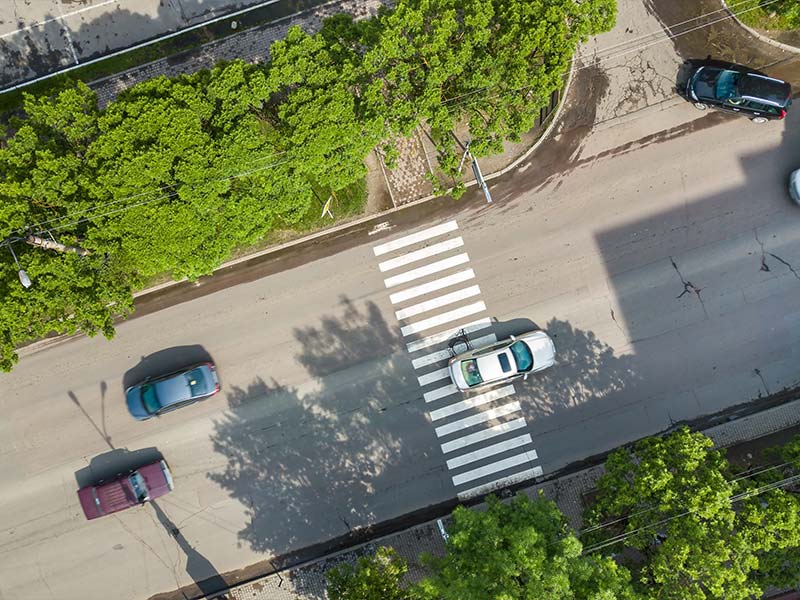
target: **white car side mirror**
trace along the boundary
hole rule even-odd
[[[513,341],[517,340],[515,339],[517,338],[513,335],[510,335],[510,339]]]
[[[529,375],[528,373],[525,373],[523,377],[524,380],[527,380]]]

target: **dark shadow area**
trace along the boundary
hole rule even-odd
[[[618,310],[611,315],[630,340],[632,368],[648,383],[648,390],[632,388],[645,424],[637,438],[666,429],[675,423],[730,410],[744,402],[764,399],[800,384],[800,372],[792,358],[800,349],[800,321],[793,316],[800,313],[800,247],[794,233],[800,225],[800,212],[788,196],[788,174],[800,165],[800,138],[797,111],[789,111],[786,121],[755,125],[743,117],[730,116],[730,120],[752,130],[756,147],[760,129],[781,128],[783,136],[776,147],[742,152],[727,184],[724,178],[710,179],[714,193],[695,192],[694,185],[677,192],[670,209],[657,212],[632,211],[628,222],[595,234]],[[704,159],[710,172],[720,172],[714,152],[726,153],[726,166],[732,162],[728,151],[711,147]]]
[[[68,396],[72,402],[76,405],[98,434],[113,451],[114,447],[111,436],[108,433],[106,427],[106,420],[105,405],[106,393],[108,388],[107,384],[104,380],[100,382],[100,396],[101,416],[99,426],[89,414],[73,391],[68,391]]]
[[[95,456],[91,460],[88,466],[75,472],[75,477],[79,488],[95,485],[101,482],[117,478],[120,474],[127,474],[140,467],[163,459],[162,453],[154,447],[131,450],[121,448]]]
[[[318,325],[294,331],[296,338],[304,343],[298,359],[315,378],[318,388],[305,394],[274,381],[256,380],[246,388],[226,388],[230,411],[216,424],[212,439],[216,451],[227,457],[228,465],[223,473],[209,477],[247,508],[248,524],[238,535],[254,550],[278,556],[267,568],[281,568],[327,553],[334,545],[344,546],[373,533],[373,526],[395,519],[391,527],[403,528],[421,517],[414,512],[453,499],[453,493],[409,358],[397,333],[393,333],[375,305],[368,302],[361,308],[344,297],[340,307]]]
[[[159,506],[156,500],[150,502],[159,522],[170,536],[175,539],[177,545],[186,557],[186,572],[195,583],[201,597],[205,598],[228,588],[226,581],[218,572],[211,562],[189,543],[177,527]],[[199,597],[195,594],[187,594],[188,590],[183,587],[182,591],[185,597]]]
[[[142,356],[140,361],[137,365],[126,372],[123,377],[123,390],[146,379],[173,372],[198,363],[207,362],[213,362],[210,354],[201,345],[191,345],[189,346],[178,346],[161,350],[146,356]]]
[[[517,318],[504,321],[500,321],[493,317],[492,320],[492,330],[499,340],[507,339],[512,335],[518,335],[539,329],[542,329],[530,319],[526,318]]]

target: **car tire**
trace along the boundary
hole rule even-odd
[[[769,120],[768,119],[764,117],[754,117],[750,120],[754,123],[761,124],[765,123]]]
[[[695,102],[694,105],[695,108],[702,111],[708,109],[708,105],[700,102]]]

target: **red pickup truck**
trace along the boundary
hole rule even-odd
[[[121,475],[113,480],[82,488],[77,493],[86,518],[90,520],[135,506],[140,505],[169,493],[173,488],[173,480],[167,464],[163,459],[140,467],[126,474]]]

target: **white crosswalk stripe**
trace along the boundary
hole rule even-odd
[[[524,470],[479,486],[458,492],[459,501],[484,495],[493,491],[531,479],[541,477],[543,473],[543,469],[539,466],[532,467],[534,468]]]
[[[429,403],[447,396],[459,392],[455,385],[450,384],[436,389],[431,391],[424,394],[424,400]]]
[[[488,410],[436,428],[435,432],[438,437],[442,437],[473,426],[521,411],[521,407],[519,402],[516,401],[493,409]]]
[[[412,353],[431,346],[445,342],[457,335],[462,328],[468,334],[487,328],[491,325],[491,319],[487,318],[483,318],[455,328],[451,328],[447,330],[407,344],[408,351]]]
[[[392,304],[397,304],[419,296],[423,295],[473,279],[475,276],[473,269],[466,269],[447,276],[394,293],[390,295],[390,300]]]
[[[424,302],[413,305],[401,310],[395,312],[398,320],[405,320],[415,315],[448,305],[480,294],[480,289],[478,285],[474,285]]]
[[[458,402],[430,412],[431,419],[436,421],[473,408],[484,405],[499,399],[513,394],[515,390],[513,385],[509,385],[474,396],[470,396]]]
[[[487,476],[494,473],[506,470],[515,466],[535,461],[538,457],[534,451],[530,452],[525,452],[460,474],[453,476],[453,481],[456,486]]]
[[[446,367],[444,367],[420,376],[418,378],[419,385],[422,387],[443,379],[449,378],[449,369]]]
[[[432,227],[380,245],[375,246],[373,250],[376,257],[410,245],[417,243],[457,230],[458,226],[454,220],[446,223]]]
[[[533,444],[530,434],[524,434],[513,438],[509,439],[454,458],[447,461],[448,469],[454,470],[467,464],[529,444]],[[535,449],[529,452],[535,456],[536,454]]]
[[[425,319],[400,328],[402,335],[406,336],[433,328],[439,325],[458,320],[463,318],[486,310],[486,306],[484,302],[480,301]]]
[[[445,349],[436,351],[412,360],[412,366],[417,369],[449,359],[451,355],[449,351]],[[481,347],[492,343],[496,341],[496,336],[493,334],[470,341],[476,347]]]
[[[463,246],[463,239],[459,237],[435,244],[419,250],[402,255],[402,256],[379,263],[379,270],[383,272],[395,269],[429,257],[449,251]]]
[[[400,330],[410,354],[426,353],[411,360],[420,386],[432,388],[423,393],[423,400],[431,407],[428,411],[436,436],[447,441],[439,442],[459,499],[477,496],[543,475],[541,466],[531,464],[539,459],[531,435],[524,431],[527,426],[520,402],[513,399],[514,385],[508,385],[462,394],[451,380],[446,362],[452,357],[447,344],[462,332],[468,335],[472,348],[482,348],[497,342],[497,335],[491,331],[492,319],[478,314],[486,310],[486,304],[480,300],[481,290],[478,285],[457,286],[477,278],[473,268],[463,268],[471,260],[463,249],[465,242],[455,221],[448,221],[373,247],[375,257],[386,256],[378,265],[379,271],[397,273],[384,279],[385,288],[393,290],[389,295],[397,320],[403,323]]]
[[[418,279],[436,273],[467,263],[469,260],[467,253],[463,253],[420,267],[405,272],[388,278],[384,280],[385,287],[389,288]]]
[[[466,435],[441,445],[443,452],[446,454],[460,450],[466,447],[512,431],[526,427],[527,423],[524,417],[520,417],[515,419],[501,423],[492,427],[484,429],[472,434]]]

